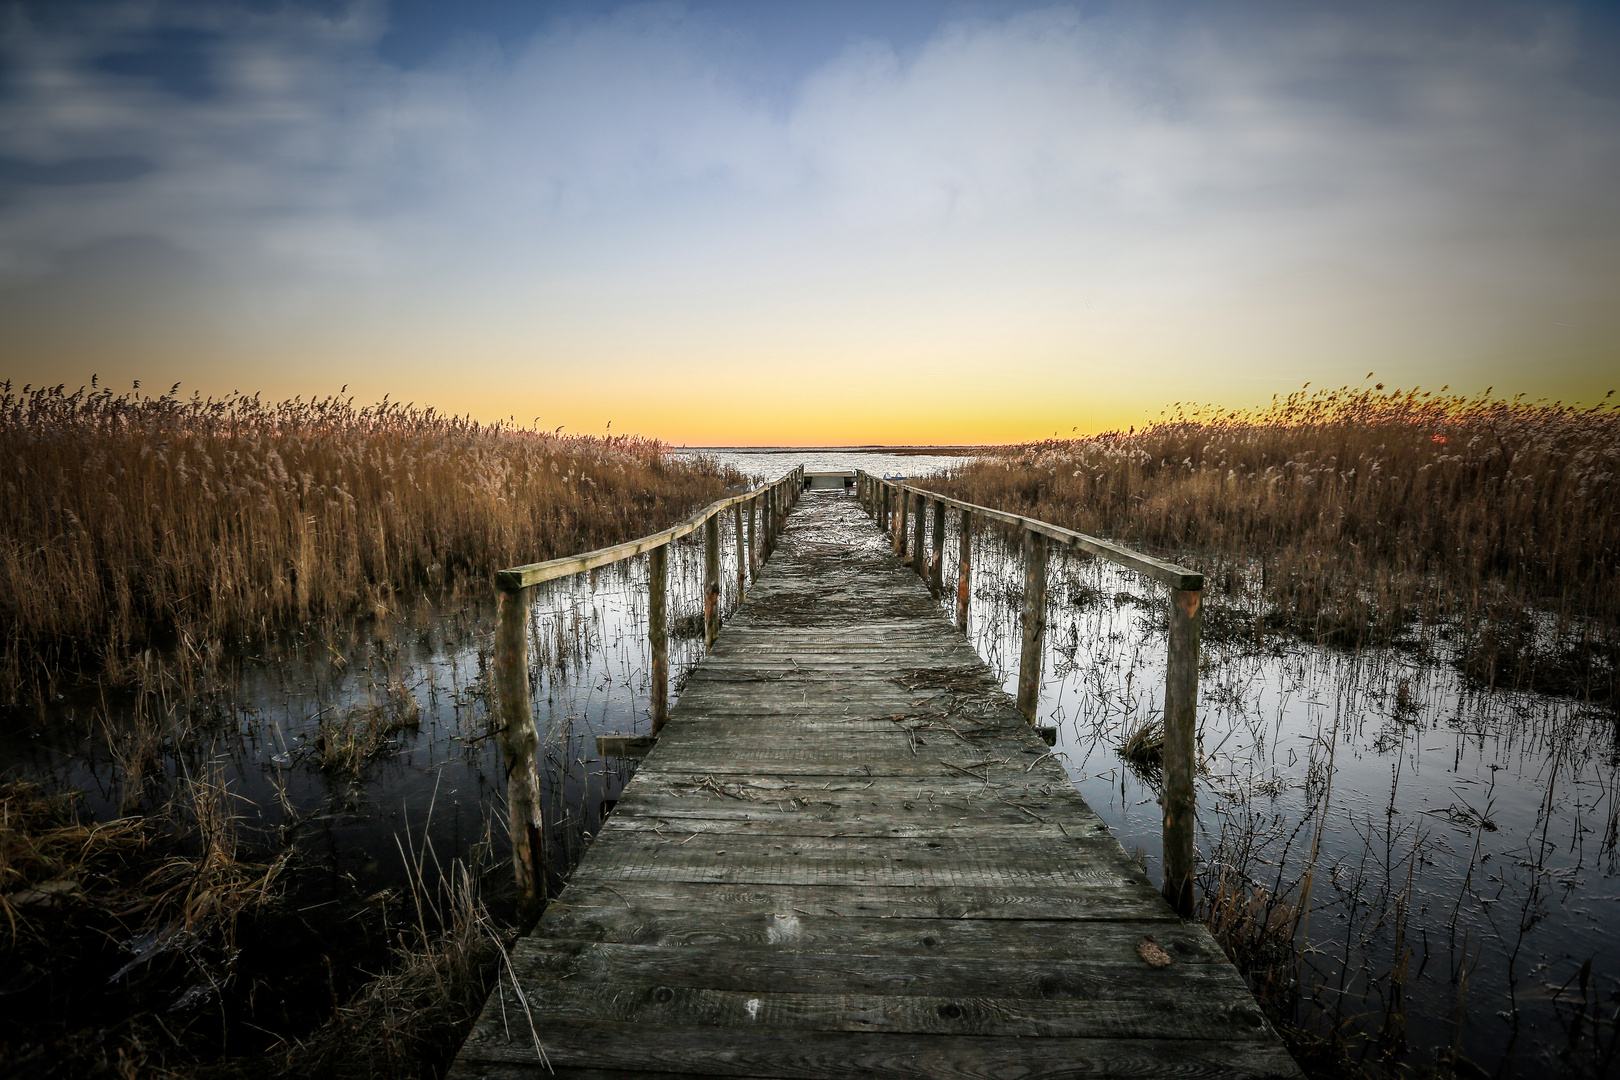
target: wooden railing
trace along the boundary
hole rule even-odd
[[[1190,916],[1193,904],[1194,848],[1194,788],[1196,705],[1204,578],[1201,573],[1147,556],[1115,543],[1033,519],[958,500],[906,483],[858,472],[857,492],[864,508],[891,537],[895,553],[909,561],[938,598],[942,595],[946,507],[961,513],[955,605],[956,626],[966,633],[971,599],[972,538],[975,518],[1012,527],[1021,535],[1025,583],[1020,614],[1022,636],[1017,698],[1018,707],[1031,724],[1036,724],[1046,619],[1046,570],[1048,542],[1055,541],[1122,565],[1169,587],[1168,661],[1163,719],[1164,732],[1162,781],[1164,896],[1181,915]],[[926,518],[932,510],[931,552],[924,552]]]
[[[704,533],[704,647],[712,645],[721,623],[721,516],[730,509],[736,538],[738,597],[771,551],[787,515],[800,491],[803,466],[749,492],[714,502],[677,525],[642,538],[579,555],[505,569],[497,572],[498,608],[493,675],[500,743],[505,765],[515,878],[525,907],[532,909],[543,896],[545,877],[537,731],[532,712],[528,655],[528,625],[536,585],[588,571],[645,553],[649,558],[648,634],[652,655],[650,697],[651,735],[655,737],[668,715],[669,639],[667,620],[668,544],[702,529]]]

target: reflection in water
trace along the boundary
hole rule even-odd
[[[1285,957],[1299,1019],[1316,1033],[1349,1032],[1357,1056],[1420,1067],[1455,1053],[1502,1075],[1526,1075],[1549,1067],[1576,1075],[1603,1075],[1616,1066],[1615,1003],[1620,1001],[1620,895],[1616,856],[1620,728],[1613,713],[1565,699],[1470,687],[1445,660],[1446,642],[1430,643],[1431,658],[1396,649],[1335,651],[1269,635],[1241,604],[1211,588],[1200,677],[1198,837],[1206,893],[1270,910],[1216,911],[1233,930],[1245,919],[1298,933],[1304,960]],[[1041,708],[1071,778],[1124,844],[1157,875],[1161,824],[1152,778],[1120,760],[1118,747],[1163,707],[1167,597],[1160,586],[1112,563],[1053,551]],[[976,535],[971,639],[1013,693],[1020,650],[1021,559],[996,534]],[[945,580],[954,580],[957,516],[948,515]]]
[[[1613,1016],[1620,970],[1615,716],[1569,700],[1470,689],[1448,665],[1394,649],[1339,653],[1263,634],[1238,603],[1211,591],[1201,680],[1199,834],[1206,890],[1222,882],[1295,926],[1309,946],[1294,977],[1300,1015],[1316,1028],[1372,1032],[1361,1048],[1426,1067],[1435,1049],[1453,1048],[1488,1069],[1519,1076],[1548,1066],[1600,1075],[1614,1046]],[[433,604],[360,621],[344,636],[302,642],[278,656],[244,656],[231,693],[193,701],[157,693],[133,702],[72,699],[2,736],[0,768],[84,791],[98,817],[115,817],[135,786],[147,807],[164,801],[176,779],[222,761],[230,790],[267,845],[294,843],[302,853],[292,899],[312,920],[331,909],[330,936],[354,935],[353,907],[337,900],[407,888],[406,858],[426,854],[446,865],[490,834],[498,880],[506,883],[502,773],[485,691],[494,604],[479,583]],[[1165,598],[1158,586],[1103,562],[1053,553],[1042,705],[1072,779],[1125,845],[1158,872],[1159,816],[1151,781],[1122,764],[1116,746],[1158,711],[1163,696]],[[533,700],[544,752],[549,859],[556,886],[623,787],[633,764],[596,755],[594,736],[647,730],[650,656],[645,637],[645,560],[637,559],[539,588],[531,620]],[[971,639],[1011,690],[1017,678],[1019,559],[989,533],[977,537]],[[701,540],[695,536],[675,544],[670,563],[670,625],[701,625]],[[327,762],[335,723],[392,715],[373,754],[351,766]],[[887,462],[845,452],[807,466],[921,474],[950,460]],[[122,731],[149,730],[150,763],[110,753],[101,720]],[[672,687],[701,656],[701,631],[671,641]],[[726,611],[736,605],[735,535],[727,522],[722,577]],[[751,456],[738,467],[775,476],[802,456]],[[954,580],[955,532],[946,541],[946,581]]]

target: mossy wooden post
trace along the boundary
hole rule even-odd
[[[662,544],[649,550],[648,633],[652,656],[652,665],[650,693],[651,707],[651,733],[655,735],[660,731],[668,717],[668,704],[669,654],[667,624],[667,569],[669,544]]]
[[[705,647],[711,647],[718,633],[720,621],[720,526],[718,513],[713,513],[704,522],[704,573],[705,588],[704,609]]]
[[[761,561],[766,560],[774,547],[777,490],[773,485],[763,493],[761,512],[762,516]]]
[[[1194,848],[1195,801],[1194,784],[1198,666],[1202,617],[1202,591],[1172,588],[1170,597],[1168,661],[1164,715],[1163,780],[1162,784],[1164,895],[1180,916],[1189,917],[1193,914],[1195,861]]]
[[[931,593],[937,599],[941,597],[943,592],[943,559],[945,536],[945,503],[937,499],[932,501],[932,549],[928,580]]]
[[[738,503],[733,506],[733,512],[735,531],[735,545],[737,565],[736,571],[737,581],[737,603],[741,602],[745,593],[747,581],[748,561],[745,545],[745,535],[743,519],[742,504]]]
[[[498,616],[494,654],[494,679],[500,728],[499,737],[506,774],[509,827],[515,876],[521,903],[527,913],[535,914],[545,890],[543,822],[537,755],[539,741],[534,722],[529,689],[528,626],[533,588],[499,589]]]
[[[747,542],[746,555],[750,580],[757,580],[758,574],[758,549],[756,545],[756,520],[758,513],[759,497],[756,496],[748,501],[747,534]]]
[[[906,548],[907,538],[906,534],[909,497],[904,484],[897,484],[895,490],[896,511],[894,517],[894,525],[892,541],[895,554],[903,559],[906,554]]]
[[[1017,706],[1031,724],[1036,724],[1042,661],[1042,654],[1046,616],[1046,583],[1047,537],[1026,527],[1023,531],[1023,550],[1025,577],[1021,610],[1022,644],[1018,684]]]
[[[959,543],[957,592],[956,599],[956,623],[958,630],[965,634],[968,630],[969,610],[971,591],[972,531],[972,512],[965,509],[961,511]]]
[[[928,577],[926,547],[927,499],[919,491],[915,496],[913,510],[914,518],[912,544],[912,565],[918,576],[926,582]]]

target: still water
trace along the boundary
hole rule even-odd
[[[1240,601],[1211,596],[1200,692],[1199,842],[1205,885],[1289,902],[1306,943],[1298,1015],[1318,1031],[1342,1030],[1358,1051],[1416,1070],[1434,1065],[1437,1050],[1457,1053],[1488,1075],[1606,1075],[1615,1068],[1615,1010],[1620,992],[1620,869],[1617,865],[1617,718],[1572,700],[1470,688],[1446,661],[1444,640],[1424,653],[1391,649],[1342,653],[1255,633]],[[290,844],[300,851],[290,898],[320,935],[352,935],[365,898],[408,888],[407,862],[449,865],[487,837],[496,869],[490,883],[503,882],[502,771],[489,723],[488,672],[494,605],[480,583],[431,604],[375,614],[333,634],[244,655],[230,690],[199,701],[162,691],[132,700],[65,699],[43,714],[3,726],[0,771],[86,792],[89,808],[108,819],[130,804],[132,781],[105,731],[152,725],[162,739],[162,770],[145,782],[134,805],[156,806],[186,777],[214,771],[229,785],[248,836],[267,849]],[[1115,751],[1127,734],[1156,716],[1163,698],[1165,597],[1156,585],[1107,563],[1053,555],[1041,706],[1072,780],[1125,844],[1157,875],[1159,821],[1152,778],[1127,766]],[[645,732],[649,722],[644,559],[542,587],[530,620],[535,719],[541,733],[552,886],[560,881],[629,777],[632,764],[595,754],[596,734]],[[1017,679],[1019,558],[989,532],[976,538],[971,640],[1011,688]],[[750,475],[774,477],[792,466],[915,476],[961,461],[950,455],[710,453]],[[702,559],[696,536],[676,544],[670,562],[673,693],[699,657]],[[353,769],[334,765],[320,751],[331,725],[392,708],[411,714],[375,757]],[[723,528],[725,611],[737,604],[735,536]],[[955,532],[947,536],[946,580],[954,578]]]

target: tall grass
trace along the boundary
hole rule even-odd
[[[17,390],[0,383],[0,447],[7,512],[0,522],[0,676],[11,704],[75,674],[95,674],[114,684],[136,681],[141,653],[152,648],[195,670],[215,663],[234,641],[265,635],[279,626],[385,606],[398,591],[431,588],[459,575],[485,576],[499,566],[565,554],[653,531],[717,496],[731,478],[708,463],[676,459],[657,441],[632,436],[588,437],[475,421],[388,401],[360,408],[343,396],[269,403],[237,393],[222,399],[126,393],[60,386]]]
[[[969,501],[1015,511],[1197,563],[1209,572],[1212,596],[1260,598],[1265,606],[1258,624],[1345,646],[1401,642],[1421,648],[1431,629],[1456,636],[1454,655],[1470,675],[1483,681],[1600,698],[1614,698],[1620,657],[1620,416],[1608,401],[1590,408],[1378,387],[1295,393],[1262,408],[1224,412],[1179,405],[1145,429],[1007,447],[957,468],[929,485]]]

